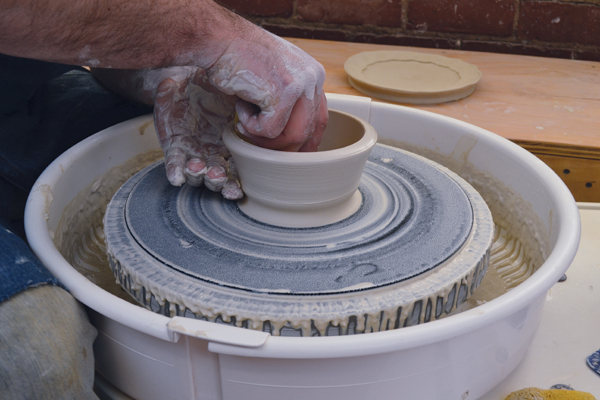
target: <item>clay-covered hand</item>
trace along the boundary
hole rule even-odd
[[[204,70],[193,67],[183,67],[163,70],[156,74],[158,80],[154,96],[154,121],[160,144],[165,154],[165,164],[167,177],[171,184],[178,186],[187,183],[197,187],[203,184],[212,191],[221,192],[225,198],[235,200],[243,196],[238,177],[229,153],[220,138],[227,123],[233,119],[234,107],[234,99],[217,91],[208,83]]]
[[[130,70],[198,67],[207,70],[211,82],[224,93],[237,96],[236,107],[240,121],[238,129],[260,146],[288,150],[315,150],[327,121],[327,109],[323,88],[325,71],[319,63],[294,45],[267,32],[211,0],[140,2],[121,0],[111,0],[110,7],[99,6],[96,0],[52,0],[53,7],[46,7],[44,2],[0,2],[0,13],[4,17],[0,26],[0,53],[55,62],[109,69]],[[162,92],[178,91],[163,88]]]
[[[206,70],[209,81],[222,92],[236,96],[235,108],[239,118],[236,128],[258,146],[274,149],[292,151],[316,151],[321,139],[328,120],[327,105],[323,89],[325,71],[321,64],[293,44],[261,29],[256,28],[246,35],[233,39],[223,54]]]

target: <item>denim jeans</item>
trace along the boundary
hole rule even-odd
[[[70,295],[32,253],[25,241],[23,225],[23,213],[27,195],[39,175],[48,164],[71,146],[94,133],[125,120],[150,113],[150,107],[130,102],[106,91],[85,69],[0,55],[0,398],[19,399],[96,399],[92,390],[94,367],[92,345],[96,332],[89,322],[83,306]]]

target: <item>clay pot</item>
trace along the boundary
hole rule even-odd
[[[232,122],[226,129],[223,135],[223,141],[231,153],[238,171],[246,197],[238,202],[239,208],[250,217],[268,224],[287,227],[313,227],[327,225],[341,220],[353,214],[361,205],[362,197],[358,189],[363,169],[370,153],[377,140],[377,135],[373,127],[362,119],[340,111],[329,110],[329,122],[324,134],[322,142],[317,152],[286,152],[262,148],[249,143],[236,132]]]

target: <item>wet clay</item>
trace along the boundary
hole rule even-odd
[[[162,151],[156,150],[135,157],[120,166],[110,169],[102,178],[90,183],[88,187],[80,192],[66,207],[55,231],[51,234],[56,247],[70,264],[79,272],[92,282],[112,294],[118,297],[136,304],[116,281],[108,265],[105,246],[102,220],[108,203],[114,194],[127,180],[141,169],[163,157]]]
[[[494,235],[491,227],[481,228],[485,218],[491,222],[490,213],[474,214],[472,202],[479,200],[485,206],[482,199],[469,199],[462,187],[441,170],[392,148],[379,145],[375,148],[366,166],[360,186],[363,199],[360,210],[341,221],[324,226],[305,228],[282,227],[260,223],[244,214],[235,204],[202,187],[173,187],[165,178],[164,164],[160,162],[144,170],[119,190],[107,208],[104,224],[108,253],[114,254],[124,247],[128,260],[136,252],[135,262],[156,264],[157,270],[150,275],[155,282],[162,270],[174,269],[186,275],[174,288],[180,297],[185,290],[179,287],[207,282],[253,292],[304,295],[330,294],[356,291],[356,286],[382,287],[409,280],[436,268],[468,246],[471,251],[483,254],[491,244]],[[489,242],[480,249],[467,245],[472,234],[487,236]],[[461,276],[469,271],[467,265]]]
[[[546,255],[547,242],[542,225],[526,202],[487,174],[483,174],[467,163],[453,166],[450,158],[440,160],[437,154],[425,154],[430,158],[438,158],[438,162],[460,171],[460,175],[476,187],[488,203],[494,217],[496,232],[487,275],[474,295],[461,309],[466,309],[491,300],[511,289],[531,275],[542,263]],[[66,208],[54,236],[55,243],[65,258],[81,273],[97,285],[121,298],[137,304],[116,282],[104,253],[104,240],[102,232],[102,219],[106,205],[118,188],[133,174],[161,157],[161,152],[157,151],[139,156],[120,167],[114,168],[99,181],[93,182],[72,201]],[[317,327],[317,331],[327,334],[328,330],[349,329],[359,332],[378,330],[382,318],[392,323],[392,329],[397,319],[406,320],[411,310],[403,309],[399,315],[392,309],[383,311],[374,318],[357,317],[349,322],[349,326],[335,326],[336,321]],[[295,327],[289,325],[277,327],[271,325],[269,321],[264,321],[263,326],[251,326],[255,329],[262,329],[284,335],[286,330],[302,329],[311,332],[312,326]],[[170,309],[163,299],[151,297],[149,301],[149,308],[169,315],[178,311]],[[210,320],[232,322],[228,316],[213,315]],[[178,310],[188,316],[193,316],[193,310]],[[242,327],[242,321],[233,321]],[[447,299],[449,292],[442,295]]]
[[[482,198],[458,176],[430,161],[388,146],[377,145],[371,154],[360,186],[365,200],[360,212],[337,224],[310,229],[280,228],[258,224],[207,191],[201,189],[193,193],[167,185],[161,163],[149,167],[123,185],[111,200],[104,218],[104,228],[111,267],[123,287],[144,306],[169,316],[193,315],[198,318],[267,330],[274,334],[319,335],[348,334],[386,330],[430,321],[451,313],[477,289],[487,269],[494,228],[491,214]],[[376,218],[371,211],[383,218]]]
[[[327,225],[343,220],[356,212],[361,204],[361,196],[358,188],[366,161],[377,140],[377,135],[373,127],[367,122],[353,115],[334,110],[329,110],[329,122],[323,136],[318,152],[284,152],[262,148],[249,143],[235,131],[233,123],[228,126],[223,133],[223,141],[231,153],[246,196],[238,205],[241,211],[253,219],[271,225],[286,227],[307,228]]]

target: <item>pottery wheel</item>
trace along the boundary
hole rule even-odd
[[[351,318],[355,318],[354,332],[366,331],[368,323],[362,320],[373,313],[380,321],[384,310],[393,311],[393,323],[373,330],[388,329],[401,326],[402,313],[418,322],[434,319],[460,305],[478,285],[487,267],[487,259],[493,231],[493,222],[484,202],[468,184],[448,170],[420,157],[387,146],[377,145],[370,155],[359,188],[364,201],[358,211],[342,221],[315,228],[284,228],[261,223],[245,215],[234,202],[224,201],[221,196],[201,187],[174,187],[166,180],[163,162],[150,165],[123,185],[108,206],[105,218],[105,233],[111,265],[122,286],[147,307],[169,315],[187,315],[265,330],[265,320],[271,331],[276,327],[324,333],[328,326],[339,326],[338,333],[347,333]],[[367,309],[355,310],[344,320],[343,299],[351,302],[363,302]],[[418,318],[414,316],[415,304],[422,301]],[[301,321],[293,317],[293,313],[306,314]],[[316,314],[305,313],[311,306]],[[313,302],[321,305],[315,311]],[[375,311],[371,303],[379,303]],[[280,309],[286,303],[289,310]],[[327,305],[328,300],[338,306]]]

